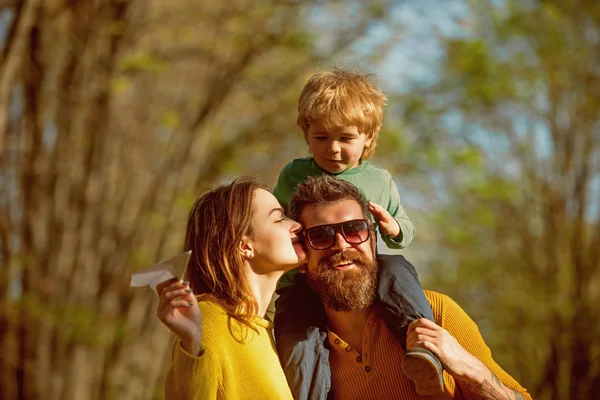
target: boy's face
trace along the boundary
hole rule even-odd
[[[363,152],[364,148],[370,146],[372,141],[372,135],[368,135],[360,132],[356,126],[352,126],[338,127],[333,129],[327,130],[319,120],[310,124],[307,134],[307,141],[311,152],[317,164],[326,171],[332,173],[339,173],[358,166]]]

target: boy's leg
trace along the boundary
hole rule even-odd
[[[378,296],[382,306],[382,317],[405,349],[408,324],[417,319],[426,318],[435,322],[430,305],[425,296],[414,267],[402,255],[378,255],[379,273]],[[403,359],[403,370],[406,376],[415,382],[417,391],[420,395],[430,395],[442,393],[444,389],[442,366],[438,359],[428,350],[420,348],[412,348],[407,351]]]

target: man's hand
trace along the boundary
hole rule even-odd
[[[456,379],[466,382],[470,387],[473,394],[477,395],[480,399],[503,400],[523,399],[522,394],[507,387],[477,358],[464,349],[458,341],[444,329],[435,323],[424,318],[410,322],[407,333],[407,348],[418,347],[424,348],[436,355],[446,371]]]
[[[196,356],[200,355],[202,348],[201,344],[202,332],[202,318],[198,303],[190,288],[188,282],[184,282],[175,278],[157,285],[157,290],[159,297],[159,303],[157,311],[157,315],[161,322],[169,328],[173,333],[179,337],[185,350],[189,353]]]
[[[373,202],[369,202],[369,210],[374,217],[380,229],[380,232],[384,235],[394,238],[398,237],[401,233],[400,225],[391,215],[386,209],[379,205]]]
[[[424,348],[435,354],[443,365],[447,372],[457,379],[462,380],[469,380],[474,379],[477,372],[483,369],[487,370],[487,367],[478,359],[465,350],[454,337],[449,334],[446,330],[428,319],[423,318],[410,322],[407,333],[407,348],[418,347]]]

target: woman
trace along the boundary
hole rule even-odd
[[[218,187],[197,200],[190,213],[184,249],[193,251],[186,275],[188,281],[168,281],[156,287],[160,297],[158,317],[176,336],[171,364],[166,381],[166,399],[293,399],[272,341],[272,322],[263,318],[280,277],[303,262],[305,254],[299,239],[300,225],[285,217],[284,210],[266,187],[251,178],[243,177],[228,185]]]

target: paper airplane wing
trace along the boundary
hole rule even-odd
[[[130,287],[138,287],[149,286],[154,290],[157,285],[167,280],[174,278],[183,279],[192,251],[190,250],[146,268],[132,275],[130,283]]]

